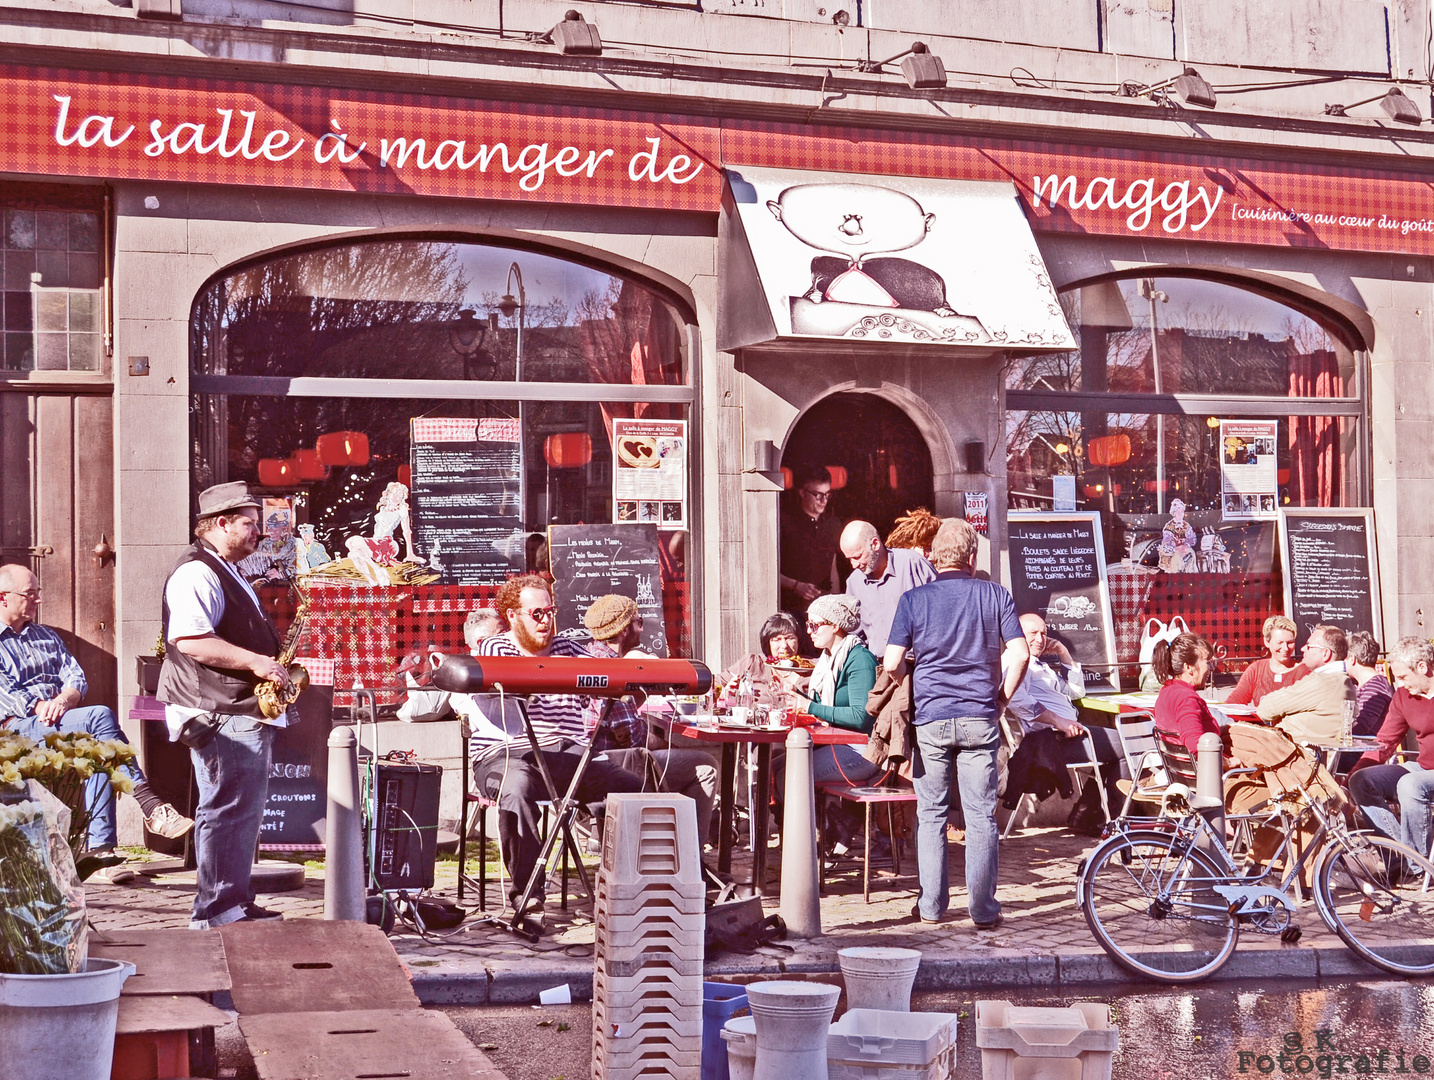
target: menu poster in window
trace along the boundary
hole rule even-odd
[[[1278,421],[1221,420],[1219,424],[1222,499],[1221,506],[1225,520],[1274,520],[1278,513],[1278,478],[1277,455]]]
[[[619,523],[653,523],[667,530],[687,529],[687,422],[682,420],[648,420],[616,418],[612,421],[614,522]]]
[[[1372,508],[1284,508],[1278,516],[1283,566],[1285,613],[1297,623],[1299,640],[1304,640],[1316,624],[1336,625],[1348,632],[1365,629],[1379,636],[1383,630]]]
[[[519,421],[515,418],[415,418],[411,420],[411,462],[415,557],[440,574],[444,582],[468,585],[496,585],[524,567],[524,536],[521,517],[522,462]]]
[[[558,609],[557,630],[586,632],[583,619],[591,603],[605,594],[619,594],[635,600],[643,625],[640,647],[659,657],[668,656],[662,594],[658,531],[655,524],[550,525],[548,535],[550,563],[555,585],[555,602]]]
[[[1037,612],[1046,620],[1049,636],[1066,644],[1073,658],[1083,666],[1088,690],[1119,689],[1113,621],[1107,584],[1101,519],[1099,512],[1045,513],[1009,512],[1007,519],[1010,587],[1018,613]]]

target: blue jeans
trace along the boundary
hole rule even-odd
[[[264,812],[275,728],[251,716],[227,716],[207,747],[190,750],[200,799],[195,815],[194,838],[197,867],[197,887],[190,926],[195,929],[216,928],[244,918],[243,905],[254,901],[251,873]]]
[[[53,727],[46,725],[33,716],[11,720],[5,730],[40,742],[46,735],[58,733],[67,734],[85,732],[98,739],[128,742],[112,711],[105,705],[72,708],[63,714],[58,725]],[[115,847],[117,839],[115,795],[109,776],[97,774],[86,783],[86,805],[90,815],[87,844],[90,849]],[[144,779],[137,765],[127,765],[122,769],[136,784]]]
[[[1349,793],[1380,832],[1426,856],[1430,853],[1431,835],[1431,812],[1434,808],[1434,770],[1421,769],[1414,761],[1403,764],[1372,766],[1356,772],[1349,777]],[[1395,818],[1388,805],[1392,801],[1397,801],[1400,811],[1399,819]]]
[[[922,919],[937,920],[949,907],[948,845],[946,836],[953,762],[965,821],[965,869],[970,917],[977,923],[991,923],[1002,911],[996,895],[999,838],[995,815],[998,787],[997,754],[1001,739],[996,721],[982,718],[956,718],[929,722],[915,727],[918,754],[914,762],[913,784],[917,797],[917,855],[920,890],[919,908]]]

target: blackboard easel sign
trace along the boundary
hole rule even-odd
[[[1037,612],[1046,620],[1049,635],[1065,644],[1075,660],[1083,666],[1088,691],[1120,690],[1111,604],[1107,583],[1101,522],[1099,512],[1011,512],[1007,514],[1009,586],[1019,613]]]
[[[555,602],[558,609],[557,630],[585,631],[583,617],[592,602],[605,594],[618,594],[634,599],[643,622],[641,647],[656,656],[667,657],[659,552],[659,538],[656,524],[553,525],[549,527],[550,568],[555,580]]]
[[[1299,640],[1305,639],[1315,624],[1336,625],[1347,632],[1365,630],[1382,637],[1382,620],[1373,508],[1282,508],[1278,517],[1285,613],[1297,623]]]

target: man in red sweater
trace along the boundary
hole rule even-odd
[[[1390,650],[1389,663],[1397,688],[1378,734],[1379,747],[1361,756],[1348,778],[1350,794],[1379,831],[1425,855],[1430,851],[1431,811],[1434,807],[1434,645],[1421,637],[1404,637]],[[1417,760],[1393,765],[1385,764],[1411,730],[1416,734],[1419,752]],[[1397,801],[1400,813],[1397,820],[1389,808],[1390,801]]]

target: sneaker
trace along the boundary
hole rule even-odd
[[[137,875],[122,862],[117,864],[104,867],[96,871],[87,880],[89,881],[117,885],[132,881]]]
[[[988,922],[977,922],[973,921],[976,929],[984,931],[994,930],[1002,925],[1004,918],[1002,914],[998,914],[994,919]]]
[[[243,905],[244,921],[256,921],[282,919],[282,913],[277,911],[264,908],[251,902]]]
[[[161,803],[145,820],[145,827],[150,833],[168,839],[176,839],[185,835],[194,825],[193,819],[183,816],[170,803]]]

